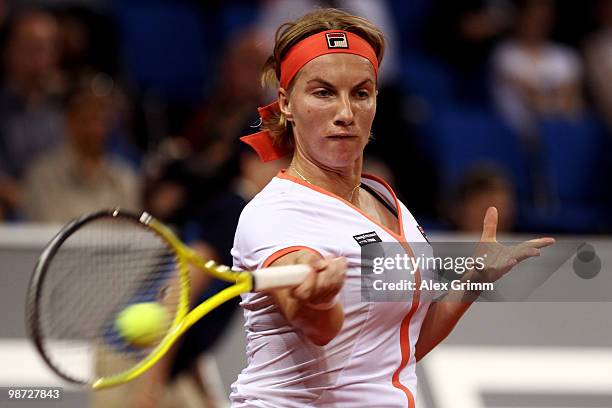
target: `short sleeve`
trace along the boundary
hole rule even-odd
[[[234,269],[251,270],[267,266],[275,260],[286,254],[300,250],[309,250],[324,257],[333,255],[329,250],[325,248],[320,237],[323,232],[314,214],[309,212],[295,203],[285,202],[267,203],[255,205],[247,205],[240,216],[232,250],[233,263]]]

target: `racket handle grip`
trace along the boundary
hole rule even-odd
[[[305,279],[312,269],[309,265],[301,264],[295,265],[277,266],[260,269],[252,272],[253,278],[253,291],[260,291],[270,289],[274,289],[286,287],[292,287],[300,285]]]

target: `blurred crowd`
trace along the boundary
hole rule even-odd
[[[259,71],[272,47],[276,27],[316,7],[337,7],[370,19],[384,30],[389,44],[381,74],[378,111],[365,169],[388,178],[425,229],[479,231],[485,209],[490,205],[499,206],[504,231],[560,233],[602,233],[611,232],[610,151],[612,123],[612,0],[557,2],[553,0],[356,0],[164,1],[160,0],[22,1],[0,0],[0,221],[64,222],[82,213],[114,206],[144,210],[177,227],[187,241],[201,243],[202,252],[227,263],[237,213],[286,162],[263,164],[237,140],[258,126],[257,107],[269,103],[276,94],[260,87]]]
[[[608,183],[612,173],[612,0],[557,1],[549,0],[272,0],[246,1],[144,0],[18,1],[0,0],[0,222],[64,222],[83,213],[119,206],[135,210],[145,210],[172,226],[203,256],[230,265],[234,231],[242,208],[288,161],[262,164],[254,153],[239,142],[239,137],[253,132],[259,121],[256,108],[272,101],[276,91],[261,88],[260,71],[273,46],[276,27],[317,7],[337,7],[370,19],[383,30],[389,42],[381,72],[373,140],[366,150],[365,170],[387,179],[426,230],[480,231],[486,207],[496,205],[500,211],[499,229],[504,232],[579,233],[610,233],[612,229],[612,195]],[[145,380],[130,407],[153,407],[162,383],[188,368],[196,354],[212,346],[238,304],[235,300],[206,318],[207,331],[194,326],[177,351]],[[195,274],[192,303],[198,302],[220,289],[200,274]]]

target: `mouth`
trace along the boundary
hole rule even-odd
[[[332,135],[326,136],[327,139],[337,140],[352,139],[358,138],[358,136],[353,134],[336,134]]]

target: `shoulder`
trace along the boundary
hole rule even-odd
[[[115,156],[107,157],[105,166],[107,174],[113,179],[116,184],[128,189],[134,189],[139,188],[141,182],[140,177],[136,169],[123,159]]]
[[[504,41],[494,49],[491,55],[492,68],[496,71],[509,74],[513,74],[527,70],[531,70],[533,62],[531,57],[526,53],[525,49],[514,40],[512,39],[508,39]]]
[[[309,217],[310,212],[304,202],[305,198],[303,193],[295,184],[279,178],[275,178],[245,206],[240,216],[236,235],[253,233],[264,234],[286,230],[289,226],[298,224],[301,221]]]
[[[582,68],[582,61],[580,55],[575,49],[560,43],[550,43],[547,47],[547,54],[549,63],[559,71],[564,72],[569,75],[576,75],[580,73]]]
[[[572,48],[566,45],[559,43],[554,43],[552,42],[547,45],[546,49],[547,53],[554,56],[558,58],[562,58],[571,59],[578,58],[578,52]]]
[[[289,248],[302,247],[312,248],[321,253],[321,242],[320,225],[321,221],[317,211],[316,204],[302,187],[289,181],[276,178],[246,205],[240,216],[236,230],[232,252],[235,267],[251,269],[261,266],[268,258],[279,251]]]
[[[125,160],[121,158],[116,156],[110,155],[106,160],[108,168],[114,173],[121,176],[130,177],[137,177],[137,171],[129,164]]]
[[[380,197],[385,199],[390,206],[396,207],[396,203],[399,203],[397,196],[393,189],[385,180],[378,176],[371,174],[363,173],[361,181],[363,186],[364,185],[377,192]]]
[[[423,233],[419,224],[413,215],[407,207],[396,195],[393,189],[386,181],[379,177],[367,174],[364,174],[362,181],[378,192],[381,197],[386,200],[391,207],[395,208],[402,217],[402,226],[405,233],[416,228],[422,235]]]
[[[28,167],[26,171],[26,179],[37,178],[47,178],[54,177],[53,175],[57,173],[67,162],[68,158],[64,148],[56,148],[52,150],[37,156]]]
[[[493,49],[492,56],[493,60],[500,62],[511,58],[516,56],[522,53],[520,49],[514,41],[510,40],[506,40],[502,42],[497,46]]]
[[[568,46],[561,44],[556,43],[550,45],[550,52],[557,58],[567,63],[576,64],[574,65],[580,64],[581,59],[579,53],[574,49]]]

